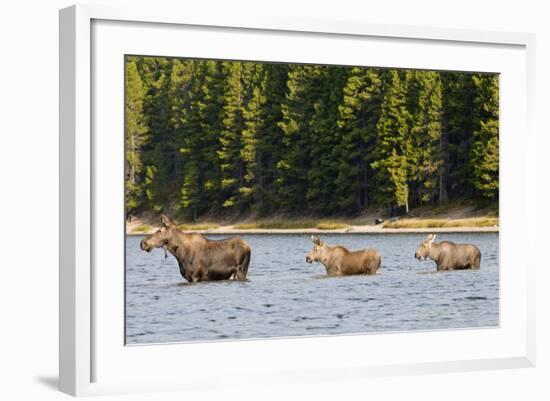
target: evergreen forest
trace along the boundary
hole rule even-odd
[[[148,212],[174,214],[191,221],[206,216],[280,215],[354,216],[375,208],[387,210],[388,214],[406,214],[412,208],[466,200],[481,204],[497,203],[499,188],[499,76],[492,74],[253,62],[221,61],[155,57],[127,56],[125,62],[125,200],[128,215]]]

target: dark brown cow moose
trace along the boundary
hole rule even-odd
[[[235,279],[240,280],[246,280],[250,259],[251,251],[249,245],[238,236],[216,241],[207,239],[203,235],[196,233],[186,233],[179,231],[169,218],[163,215],[161,219],[162,226],[159,230],[143,239],[140,244],[142,250],[149,252],[154,248],[165,247],[177,260],[181,275],[189,282]]]
[[[311,252],[306,256],[306,262],[311,263],[318,262],[324,265],[326,269],[327,275],[332,276],[365,274],[376,274],[381,265],[381,257],[378,251],[370,249],[355,251],[350,251],[342,246],[336,246],[332,247],[326,244],[316,236],[312,236],[313,248]]]
[[[456,244],[450,241],[442,241],[438,243],[433,243],[437,235],[431,234],[420,244],[415,253],[415,257],[419,260],[430,258],[436,263],[437,271],[472,269],[480,269],[481,252],[477,246],[469,244]]]

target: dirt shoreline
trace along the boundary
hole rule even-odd
[[[499,233],[499,227],[455,227],[433,228],[383,228],[382,225],[351,225],[344,229],[325,230],[314,228],[292,229],[237,229],[232,226],[225,226],[204,230],[190,230],[182,232],[195,232],[205,234],[211,234],[234,235],[240,234],[244,235],[249,234],[327,234],[394,234],[417,233]],[[152,227],[152,229],[145,232],[135,232],[126,230],[126,234],[130,236],[137,236],[150,234],[156,231],[159,227]]]

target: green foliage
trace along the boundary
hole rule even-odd
[[[310,164],[307,174],[307,188],[305,201],[310,205],[311,211],[320,214],[331,214],[338,210],[338,202],[333,198],[338,188],[338,182],[331,177],[338,177],[340,167],[338,161],[337,149],[340,139],[337,122],[339,114],[339,106],[342,102],[343,94],[343,89],[346,83],[348,73],[348,69],[340,67],[319,67],[319,81],[316,85],[319,91],[313,104],[314,109],[309,126],[310,141],[305,149],[309,148]]]
[[[281,159],[277,164],[278,172],[278,193],[280,206],[285,210],[293,211],[305,203],[308,186],[307,174],[311,166],[311,156],[307,151],[314,139],[312,133],[310,122],[315,114],[315,104],[320,95],[320,80],[322,67],[305,65],[291,65],[288,74],[286,97],[281,107],[283,120],[277,123],[283,132],[283,146],[284,152]]]
[[[376,127],[377,135],[375,154],[375,160],[371,165],[377,171],[385,185],[377,188],[377,194],[380,204],[388,206],[405,206],[408,213],[409,189],[409,177],[411,173],[411,165],[413,161],[411,155],[413,150],[409,124],[411,116],[407,106],[407,81],[401,72],[392,69],[388,86],[381,108],[381,114]]]
[[[442,142],[442,156],[445,187],[449,198],[460,197],[473,197],[475,192],[472,180],[472,170],[471,151],[473,127],[475,122],[473,102],[476,92],[471,75],[446,72],[440,73],[442,84],[442,117],[443,121]]]
[[[265,138],[263,134],[265,127],[265,104],[267,103],[266,90],[266,75],[262,64],[253,64],[254,68],[250,78],[250,83],[249,98],[245,105],[243,112],[243,116],[245,121],[245,127],[242,132],[241,139],[241,143],[240,156],[242,160],[244,171],[243,183],[239,189],[239,194],[243,202],[243,206],[250,208],[261,209],[263,193],[262,192],[263,187],[262,176],[262,151],[263,147],[260,145]]]
[[[475,127],[474,125],[472,152],[471,157],[473,169],[473,184],[477,191],[484,197],[493,200],[498,198],[499,180],[499,96],[498,75],[486,75],[476,74],[472,76],[474,84],[477,89],[474,103]]]
[[[143,202],[143,184],[142,180],[143,166],[143,148],[148,140],[148,129],[146,123],[143,105],[145,94],[145,89],[141,78],[139,74],[135,59],[129,58],[126,63],[125,129],[125,146],[126,150],[125,154],[126,168],[126,208],[129,213],[133,212],[141,207]]]
[[[126,57],[125,135],[126,153],[126,208],[131,214],[146,211],[176,213],[183,217],[196,220],[203,216],[253,214],[257,216],[306,213],[313,216],[356,215],[376,206],[394,210],[467,198],[488,201],[498,200],[498,76],[493,74],[475,74],[371,68],[179,59],[156,57]]]
[[[243,113],[245,102],[245,92],[243,84],[243,75],[244,63],[227,63],[227,79],[225,87],[225,91],[223,113],[223,128],[220,134],[220,138],[221,148],[218,152],[222,176],[221,181],[221,187],[225,200],[222,206],[229,208],[238,206],[239,198],[238,188],[242,185],[244,177],[242,160],[240,156],[241,141],[241,137],[245,124]]]
[[[369,183],[373,176],[372,164],[377,138],[377,125],[380,115],[383,96],[383,73],[375,69],[353,68],[350,73],[343,91],[343,97],[338,108],[339,112],[337,123],[339,135],[339,139],[333,158],[337,164],[336,186],[339,190],[336,194],[338,207],[347,210],[359,211],[367,207],[372,198],[368,191],[374,186]]]
[[[417,204],[434,201],[438,196],[442,198],[439,186],[443,182],[440,178],[443,173],[442,118],[442,86],[440,76],[436,71],[410,71],[409,76],[409,109],[411,114],[410,131],[410,139],[412,144],[410,148],[409,160],[411,185],[414,190]]]

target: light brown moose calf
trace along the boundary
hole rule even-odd
[[[433,243],[437,235],[431,234],[420,244],[415,253],[415,257],[419,260],[426,260],[429,256],[436,264],[438,271],[472,269],[480,269],[481,252],[477,246],[469,244],[456,244],[450,241],[442,241],[438,243]]]
[[[355,251],[350,251],[342,246],[329,246],[322,241],[316,236],[312,236],[313,248],[311,252],[306,256],[306,263],[318,262],[324,265],[326,269],[327,275],[332,276],[367,274],[376,274],[381,265],[381,256],[377,250],[370,249]]]

